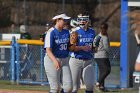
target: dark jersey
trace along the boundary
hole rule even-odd
[[[27,32],[26,33],[22,33],[21,35],[21,39],[31,39],[31,35]]]

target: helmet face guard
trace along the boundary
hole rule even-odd
[[[89,16],[85,16],[79,15],[77,19],[78,22],[80,27],[82,27],[82,28],[87,25],[90,20],[89,21]]]
[[[79,17],[81,18],[77,18],[77,20],[78,22],[83,21],[89,21],[89,18],[87,17],[83,18],[85,17]]]

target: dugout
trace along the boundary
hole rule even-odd
[[[133,12],[138,11],[140,12],[140,1],[138,0],[121,0],[121,38],[120,36],[121,40],[121,43],[120,52],[121,50],[120,57],[121,55],[120,60],[120,80],[121,88],[124,88],[133,87],[133,75],[135,62],[138,54],[140,50],[140,49],[137,44],[136,39],[132,30],[131,31],[132,24],[130,24],[132,19],[133,18],[129,18],[128,13],[129,13]]]

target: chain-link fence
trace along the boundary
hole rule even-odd
[[[111,63],[111,72],[109,76],[107,77],[106,81],[105,81],[108,87],[121,87],[119,86],[120,84],[120,47],[111,47],[110,52],[109,58]],[[112,80],[113,78],[113,82]]]
[[[110,73],[108,77],[107,75],[107,78],[105,80],[105,86],[113,88],[119,88],[120,86],[120,47],[112,46],[111,48],[110,46],[109,58],[111,66],[111,73]],[[99,80],[98,79],[98,75],[99,71],[98,73],[98,67],[96,63],[96,61],[94,65],[95,69],[95,81]],[[113,78],[113,82],[112,80]]]
[[[10,69],[11,55],[11,46],[9,45],[10,46],[6,46],[2,45],[4,46],[0,46],[0,80],[10,80]]]
[[[16,55],[17,59],[16,57],[17,63],[16,67],[17,72],[16,73],[17,83],[25,83],[40,84],[46,84],[47,82],[47,77],[44,71],[44,65],[43,61],[44,53],[43,46],[33,45],[21,45],[17,44],[16,48],[17,56]]]
[[[45,53],[44,49],[42,45],[25,44],[21,44],[15,41],[12,41],[11,45],[7,46],[0,46],[1,51],[0,52],[0,65],[1,67],[0,72],[1,70],[0,78],[1,76],[0,80],[11,80],[12,82],[28,84],[48,84],[48,82],[46,74],[44,70],[44,60],[43,62],[44,57],[44,53]],[[110,59],[109,57],[111,64],[112,68],[111,73],[107,78],[105,82],[106,86],[109,87],[119,87],[120,83],[120,48],[118,47],[111,47],[110,50]],[[98,69],[96,64],[95,67],[95,81],[97,80],[98,76]],[[112,80],[113,78],[113,82]]]

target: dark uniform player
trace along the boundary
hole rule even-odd
[[[31,35],[27,32],[27,26],[23,25],[20,26],[21,39],[31,39]]]

